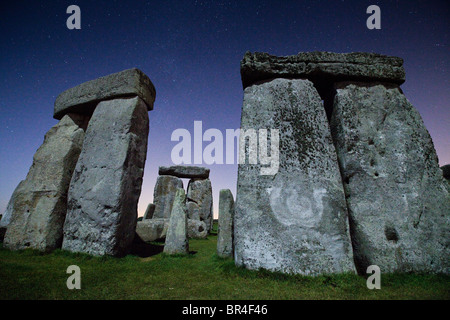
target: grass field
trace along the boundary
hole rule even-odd
[[[381,290],[367,290],[365,278],[350,274],[314,277],[291,276],[265,271],[251,271],[236,267],[231,259],[221,259],[215,255],[217,235],[211,235],[207,240],[190,240],[191,255],[187,256],[167,256],[162,253],[162,244],[152,243],[151,256],[143,258],[131,255],[121,259],[109,257],[99,258],[81,254],[75,254],[58,250],[50,254],[45,254],[32,250],[12,252],[0,246],[0,299],[443,299],[450,299],[450,277],[441,275],[390,274],[382,276]],[[68,290],[65,282],[69,276],[66,272],[68,265],[78,265],[81,270],[81,290]]]

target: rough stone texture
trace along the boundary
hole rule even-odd
[[[450,257],[449,253],[450,237],[450,197],[443,178],[431,138],[419,114],[399,90],[378,85],[371,86],[359,84],[338,84],[331,125],[343,179],[349,213],[355,260],[359,274],[365,273],[368,265],[378,265],[383,272],[449,272]]]
[[[12,214],[14,210],[14,203],[17,193],[17,192],[21,187],[25,180],[22,180],[18,185],[14,191],[8,203],[6,210],[2,216],[1,215],[0,224],[0,228],[5,228],[5,231],[10,222]]]
[[[235,209],[234,231],[235,259],[237,265],[253,269],[262,268],[275,271],[307,275],[316,275],[326,273],[354,272],[354,268],[344,193],[338,166],[336,155],[324,109],[317,91],[309,80],[276,79],[269,82],[245,88],[241,120],[241,130],[254,129],[278,129],[280,134],[279,172],[274,175],[260,175],[261,165],[239,164]]]
[[[140,193],[146,157],[149,126],[148,112],[144,102],[139,97],[128,99],[116,99],[99,103],[89,123],[82,151],[70,184],[68,196],[68,209],[64,229],[63,249],[78,252],[83,252],[95,255],[105,255],[120,256],[127,253],[134,237],[137,217],[137,205]]]
[[[32,165],[25,180],[21,182],[14,192],[13,199],[11,205],[12,213],[10,222],[4,240],[5,247],[14,250],[32,248],[44,251],[50,251],[61,247],[64,221],[67,209],[67,196],[70,180],[82,148],[87,118],[79,115],[70,114],[65,116],[62,120],[48,131],[42,144],[34,155]]]
[[[205,179],[209,177],[210,169],[202,167],[190,166],[185,166],[177,165],[179,166],[174,166],[168,167],[160,166],[159,169],[159,175],[170,175],[175,176],[181,178]]]
[[[218,256],[223,257],[233,257],[233,232],[234,210],[234,201],[232,193],[229,189],[220,190],[219,207],[219,222],[218,229],[217,252]]]
[[[450,180],[450,164],[449,164],[442,166],[441,169],[443,173],[443,177],[448,180]]]
[[[184,189],[177,189],[167,232],[165,244],[163,252],[167,254],[189,254],[188,229],[188,224],[186,204],[186,197]]]
[[[153,217],[156,206],[154,204],[150,203],[147,207],[146,211],[143,217],[143,220],[150,219],[154,218]]]
[[[54,107],[54,119],[60,119],[66,114],[70,112],[86,114],[92,114],[99,101],[120,98],[128,98],[136,96],[140,97],[145,103],[149,111],[153,109],[156,93],[154,86],[148,77],[139,69],[133,68],[116,73],[86,82],[65,91],[60,94],[56,99]]]
[[[206,238],[208,234],[208,230],[206,225],[205,222],[197,220],[188,219],[188,236],[189,238],[200,239],[204,239]]]
[[[207,227],[209,233],[212,228],[213,218],[212,206],[213,206],[212,190],[211,181],[208,179],[196,180],[198,179],[190,179],[187,190],[187,202],[189,211],[188,216],[192,219],[196,219],[197,215],[198,215],[200,221],[204,221]],[[196,206],[189,203],[192,202],[198,206]]]
[[[136,232],[140,238],[144,241],[148,242],[155,241],[160,239],[164,239],[166,236],[169,220],[170,219],[147,219],[142,221],[138,221],[136,227]]]
[[[325,79],[330,82],[343,81],[382,81],[400,84],[405,81],[405,72],[403,66],[403,59],[397,57],[393,57],[372,53],[363,53],[359,52],[351,53],[309,52],[299,53],[298,55],[281,57],[270,55],[266,53],[253,53],[247,52],[241,62],[241,74],[243,86],[245,88],[257,82],[277,78],[308,78],[317,81]]]
[[[166,176],[159,176],[157,179],[154,190],[153,201],[155,206],[155,210],[153,216],[155,218],[162,218],[169,219],[171,212],[177,189],[183,188],[183,183],[181,179],[173,176],[164,175]]]

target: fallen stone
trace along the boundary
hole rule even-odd
[[[23,184],[25,180],[22,180],[18,185],[14,191],[9,201],[5,212],[4,213],[1,217],[0,222],[0,228],[5,228],[5,232],[10,222],[12,214],[14,210],[14,203],[16,198],[17,192],[20,188],[22,184]]]
[[[205,222],[208,232],[209,233],[212,228],[213,216],[212,208],[213,204],[212,191],[211,181],[208,179],[196,180],[198,179],[190,179],[187,190],[187,203],[189,211],[188,215],[191,219],[195,219],[198,215],[200,221]],[[196,206],[189,203],[192,202],[198,206]],[[198,213],[195,211],[198,210]]]
[[[159,167],[159,175],[169,175],[181,178],[206,179],[209,177],[210,169],[202,167],[190,166],[176,166],[166,167],[163,166]]]
[[[157,219],[147,219],[137,222],[136,228],[136,232],[143,241],[148,242],[165,239],[167,231],[169,219],[161,219],[155,218]]]
[[[63,117],[61,121],[50,129],[45,136],[44,142],[35,153],[32,165],[25,180],[21,182],[14,192],[8,210],[12,212],[4,240],[4,246],[12,250],[31,248],[47,252],[61,247],[63,232],[63,226],[67,209],[67,194],[71,178],[80,153],[82,148],[87,122],[87,117],[74,114],[68,114]]]
[[[354,268],[345,199],[335,149],[332,141],[328,123],[321,99],[312,83],[307,80],[277,79],[245,88],[241,120],[241,133],[248,129],[279,129],[279,171],[274,175],[260,175],[261,164],[253,165],[247,163],[239,165],[235,208],[234,231],[235,261],[237,265],[252,269],[262,268],[279,272],[308,275],[354,272]]]
[[[155,205],[151,203],[147,206],[147,207],[146,211],[143,217],[143,220],[150,219],[152,219],[154,214],[155,209]]]
[[[188,254],[189,250],[188,233],[187,234],[188,225],[186,205],[186,197],[184,189],[178,189],[175,198],[167,232],[165,244],[163,252],[170,255],[177,254]]]
[[[63,249],[75,252],[83,252],[94,255],[101,255],[122,256],[128,252],[135,233],[137,216],[137,205],[140,194],[146,157],[149,126],[148,112],[144,102],[139,97],[128,99],[118,99],[100,102],[95,110],[88,127],[82,151],[70,184],[68,196],[68,209],[64,229]]]
[[[60,119],[66,114],[70,112],[91,115],[100,101],[122,98],[130,98],[136,96],[142,99],[145,103],[149,111],[153,109],[156,93],[154,86],[148,77],[139,69],[133,68],[116,73],[86,82],[65,91],[60,94],[56,99],[54,107],[54,119]]]
[[[234,201],[232,193],[229,189],[220,190],[219,207],[219,222],[218,229],[217,252],[218,257],[233,257],[233,231],[234,209]]]
[[[208,229],[205,223],[205,222],[197,220],[188,219],[188,238],[199,239],[204,239],[207,237],[208,233]]]
[[[173,176],[158,176],[155,186],[154,190],[153,201],[155,206],[155,210],[153,216],[155,218],[160,218],[169,219],[172,209],[177,189],[183,188],[183,183],[181,179]]]
[[[405,81],[405,72],[403,66],[403,59],[397,57],[393,57],[372,53],[364,53],[360,52],[348,53],[314,52],[305,52],[292,56],[280,57],[258,52],[254,53],[247,52],[241,62],[241,76],[244,89],[249,86],[258,82],[268,80],[275,78],[307,78],[316,82],[325,79],[329,82],[346,81],[374,81],[389,82],[401,84]]]
[[[449,273],[450,253],[450,226],[448,222],[450,213],[450,197],[440,170],[432,140],[419,114],[398,88],[387,88],[382,85],[352,84],[337,84],[331,126],[342,174],[349,212],[355,261],[359,274],[366,274],[366,270],[369,265],[378,265],[383,272],[438,272]]]

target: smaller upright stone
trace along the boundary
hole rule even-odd
[[[171,213],[174,200],[176,192],[178,188],[183,188],[183,183],[181,179],[174,176],[165,175],[158,177],[155,185],[153,199],[155,207],[153,218],[160,218],[169,219]]]
[[[155,209],[155,205],[152,203],[150,203],[147,208],[143,218],[143,220],[150,219],[154,218],[153,217],[153,216]]]
[[[234,208],[234,202],[232,192],[228,189],[220,189],[219,206],[219,225],[218,234],[217,249],[217,253],[219,257],[233,257],[233,230]]]
[[[164,166],[159,167],[159,175],[168,175],[175,176],[180,178],[199,179],[206,179],[209,177],[210,169],[202,167],[190,166],[183,166],[179,165],[179,166],[164,167]]]
[[[187,190],[187,203],[189,211],[188,215],[190,219],[199,219],[200,221],[204,221],[206,225],[209,233],[212,228],[213,217],[212,212],[213,199],[212,196],[212,188],[210,179],[190,179]],[[191,202],[192,202],[197,205],[192,205]]]
[[[169,222],[164,249],[164,253],[169,254],[188,254],[189,250],[188,233],[187,235],[188,227],[187,215],[186,202],[186,197],[184,189],[179,189],[177,190]]]

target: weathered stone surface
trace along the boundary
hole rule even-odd
[[[162,218],[169,219],[171,212],[177,189],[183,188],[183,183],[181,179],[173,176],[164,175],[166,176],[159,176],[157,179],[154,190],[153,201],[155,206],[155,210],[153,216],[155,218]]]
[[[44,251],[49,251],[61,247],[64,221],[67,209],[67,196],[70,180],[82,148],[87,118],[79,115],[71,114],[64,116],[62,120],[48,131],[42,144],[34,155],[33,162],[25,180],[21,182],[14,192],[10,208],[12,212],[11,219],[4,240],[5,247],[14,250],[32,248]]]
[[[233,257],[233,232],[234,210],[234,201],[232,193],[229,189],[220,190],[219,207],[219,222],[218,229],[217,252],[218,256],[223,257]]]
[[[137,222],[136,228],[136,232],[140,238],[144,241],[148,242],[155,241],[160,239],[164,239],[166,236],[169,220],[170,219],[161,219],[155,218],[157,219],[147,219]]]
[[[208,233],[208,229],[204,221],[188,219],[188,237],[190,238],[199,239],[203,239],[207,237]]]
[[[150,203],[147,207],[146,211],[143,217],[143,220],[150,219],[154,218],[153,217],[156,206],[154,204]]]
[[[99,103],[89,123],[82,151],[70,184],[68,196],[68,209],[64,229],[63,249],[78,252],[83,252],[95,255],[105,255],[120,256],[127,253],[132,242],[135,233],[137,216],[137,205],[141,189],[144,166],[146,158],[149,123],[147,108],[139,97],[127,99],[116,99]]]
[[[167,254],[189,254],[188,229],[188,223],[186,205],[186,197],[184,189],[178,189],[175,198],[169,222],[168,230],[167,231],[165,244],[163,252]]]
[[[135,96],[140,97],[145,103],[149,111],[153,109],[156,93],[154,86],[148,77],[139,69],[133,68],[86,82],[65,91],[60,94],[56,99],[54,107],[54,119],[60,119],[69,112],[85,114],[91,115],[100,101],[121,98],[129,98]]]
[[[444,178],[448,180],[450,180],[450,164],[449,164],[442,166],[441,169],[443,173]]]
[[[337,85],[331,126],[343,178],[349,214],[355,261],[359,273],[365,273],[368,265],[378,265],[383,272],[449,272],[450,224],[450,197],[445,185],[431,138],[419,114],[399,90],[378,85],[347,84]]]
[[[397,57],[393,57],[372,53],[360,53],[362,52],[348,53],[314,52],[305,52],[292,56],[279,57],[270,55],[266,53],[253,53],[247,52],[241,62],[241,74],[243,86],[245,88],[257,82],[277,78],[308,78],[314,80],[322,79],[326,78],[329,82],[344,81],[382,81],[400,84],[405,81],[405,72],[403,66],[403,59]]]
[[[193,210],[187,214],[191,219],[195,219],[197,215],[198,215],[200,221],[204,221],[207,227],[209,233],[212,228],[213,218],[212,206],[213,206],[212,190],[211,181],[208,179],[196,180],[198,179],[190,179],[187,190],[187,194],[188,210]],[[196,211],[197,207],[188,203],[193,202],[198,206],[198,214]]]
[[[279,129],[279,171],[274,175],[260,175],[261,165],[239,164],[235,209],[234,231],[235,259],[237,265],[253,269],[262,268],[275,271],[307,275],[348,272],[354,271],[345,199],[335,151],[325,113],[320,97],[310,80],[298,80],[276,79],[269,82],[245,88],[241,120],[241,134],[248,129]]]
[[[0,224],[0,228],[5,228],[5,231],[10,222],[12,214],[14,210],[14,203],[16,198],[17,192],[20,188],[22,184],[23,184],[25,180],[22,180],[18,185],[14,191],[8,203],[6,210],[2,216],[1,215]]]
[[[168,175],[175,176],[181,178],[188,178],[205,179],[209,177],[210,169],[202,167],[190,166],[185,166],[177,165],[179,166],[174,166],[168,167],[160,166],[159,169],[159,175]]]

